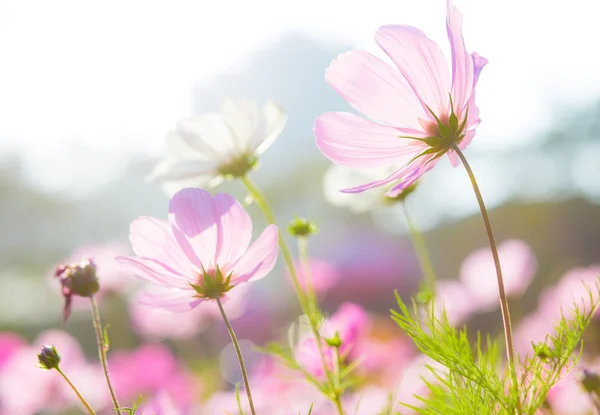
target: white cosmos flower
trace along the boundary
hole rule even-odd
[[[221,182],[224,177],[241,177],[254,167],[258,156],[266,150],[282,132],[287,120],[287,115],[279,104],[268,100],[261,109],[255,101],[225,99],[220,113],[207,113],[180,120],[166,138],[164,159],[158,162],[154,169],[145,179],[149,182],[160,182],[168,193],[172,194],[184,187],[212,187]]]
[[[324,192],[326,200],[335,206],[348,208],[355,213],[363,213],[371,210],[375,208],[393,203],[394,199],[387,197],[386,192],[393,186],[375,188],[359,193],[345,193],[340,191],[340,189],[350,188],[366,182],[374,181],[379,177],[386,177],[398,169],[393,166],[380,168],[368,169],[347,168],[336,164],[332,164],[324,175]],[[415,182],[407,179],[406,187],[411,186]]]

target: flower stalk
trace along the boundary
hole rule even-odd
[[[94,411],[83,397],[76,387],[75,386],[64,373],[59,367],[56,367],[57,372],[60,374],[65,381],[67,383],[77,396],[80,401],[90,415],[96,415]]]
[[[228,331],[234,347],[240,367],[241,372],[247,396],[250,409],[252,415],[256,415],[250,388],[247,372],[243,358],[242,352],[237,338],[233,329],[227,317],[220,298],[216,295],[215,299],[218,305],[221,314]]]
[[[460,159],[468,175],[480,208],[493,258],[496,271],[501,311],[505,336],[506,348],[509,369],[514,390],[518,391],[518,385],[516,369],[516,364],[513,340],[512,328],[508,304],[497,247],[488,213],[480,190],[473,172],[465,156],[456,143],[451,146]],[[520,410],[520,398],[517,401],[517,410]]]
[[[91,295],[90,299],[92,307],[93,323],[95,330],[98,348],[98,353],[111,397],[116,413],[121,415],[121,411],[119,403],[110,378],[107,359],[107,344],[105,343],[99,310],[95,297]]]

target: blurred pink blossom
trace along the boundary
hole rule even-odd
[[[133,402],[138,396],[150,397],[162,392],[168,395],[178,407],[186,408],[191,406],[200,392],[201,386],[187,371],[182,368],[176,358],[166,346],[159,344],[144,344],[132,352],[120,351],[115,351],[110,354],[110,367],[114,388],[122,401],[127,402]]]
[[[27,342],[19,335],[15,333],[11,332],[0,332],[0,370],[5,363],[9,360],[12,355],[20,349],[27,347]]]
[[[155,396],[147,403],[141,405],[136,414],[145,415],[182,415],[186,412],[180,410],[167,393],[161,392]]]
[[[333,264],[328,261],[317,258],[311,258],[309,262],[310,281],[315,294],[320,294],[325,292],[337,282],[339,278],[339,271]],[[302,289],[306,290],[306,282],[304,274],[304,268],[302,265],[300,260],[296,260],[294,264],[299,283]],[[291,277],[288,272],[288,278],[291,284]]]
[[[451,48],[452,70],[450,74],[442,49],[418,29],[404,25],[383,26],[376,32],[375,40],[395,64],[396,69],[368,52],[356,51],[345,53],[332,62],[326,73],[326,81],[357,110],[365,114],[366,118],[348,113],[333,112],[320,115],[315,122],[316,143],[324,155],[335,163],[352,168],[380,168],[392,165],[403,166],[386,178],[348,189],[343,192],[359,192],[394,182],[398,184],[386,193],[393,198],[429,170],[447,153],[453,165],[458,165],[458,157],[450,147],[456,144],[462,149],[466,148],[475,135],[475,128],[480,121],[475,103],[475,87],[481,70],[488,61],[475,53],[470,56],[465,47],[462,34],[462,15],[454,6],[452,0],[447,1],[447,33]]]
[[[441,280],[436,282],[436,296],[434,305],[435,309],[434,311],[437,318],[441,319],[445,312],[448,322],[452,325],[458,325],[464,323],[468,318],[476,309],[472,294],[460,281],[446,280]]]
[[[469,292],[470,302],[474,302],[474,306],[479,312],[494,309],[499,306],[499,294],[493,257],[490,248],[486,247],[473,251],[463,262],[460,269],[460,280]],[[537,267],[537,261],[531,249],[524,241],[516,239],[504,240],[498,247],[498,252],[507,296],[519,296],[523,294],[531,282]]]
[[[158,292],[146,292],[140,301],[145,304],[172,311],[187,311],[216,295],[225,297],[227,291],[239,284],[260,279],[267,275],[274,267],[278,251],[278,228],[270,224],[253,244],[249,246],[252,235],[252,222],[244,208],[228,194],[220,193],[213,197],[206,190],[189,188],[181,190],[172,197],[169,208],[169,222],[149,217],[140,217],[131,224],[130,239],[136,257],[121,257],[117,259],[124,270],[139,278],[153,283]]]
[[[552,409],[552,413],[563,415],[589,415],[595,413],[595,407],[591,398],[585,391],[578,380],[578,373],[575,371],[568,374],[559,381],[548,393],[547,399]]]

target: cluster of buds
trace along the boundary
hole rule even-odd
[[[60,279],[62,290],[62,294],[65,299],[65,303],[63,315],[63,320],[66,321],[70,314],[73,295],[85,297],[92,297],[99,289],[99,285],[96,273],[96,266],[90,259],[85,259],[79,263],[71,264],[64,264],[59,266],[56,271],[55,276]]]

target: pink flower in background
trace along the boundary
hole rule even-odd
[[[473,301],[472,294],[463,284],[458,281],[446,280],[441,280],[436,282],[435,315],[440,320],[445,314],[448,321],[451,325],[458,325],[465,322],[468,318],[476,309]]]
[[[549,391],[547,399],[552,409],[552,413],[563,415],[587,415],[595,413],[595,407],[592,398],[583,388],[577,378],[578,372],[571,372],[564,377]]]
[[[326,364],[331,371],[333,364],[335,353],[335,348],[327,344],[325,340],[334,338],[337,334],[341,342],[339,349],[341,357],[348,361],[361,357],[356,352],[356,346],[367,334],[371,323],[366,313],[362,307],[352,303],[346,303],[341,305],[336,313],[322,323],[321,329],[321,333],[323,340],[322,349],[324,353]],[[323,377],[325,373],[322,360],[319,352],[317,340],[310,333],[306,333],[301,338],[294,351],[295,358],[302,367],[310,373],[317,377]]]
[[[313,289],[316,294],[324,293],[338,281],[339,277],[339,270],[331,263],[325,260],[315,258],[311,258],[309,262],[310,281]],[[297,274],[299,284],[305,291],[306,287],[306,281],[304,273],[304,268],[299,260],[295,260],[295,267]],[[289,280],[291,284],[291,278],[288,272]]]
[[[481,248],[469,254],[462,264],[460,270],[460,280],[465,287],[471,293],[470,298],[477,310],[487,310],[497,308],[499,304],[499,295],[492,254],[490,248]],[[504,241],[498,245],[498,251],[507,296],[517,296],[522,295],[530,284],[537,268],[537,261],[530,247],[522,240],[513,239]]]
[[[270,224],[250,247],[252,228],[251,219],[242,206],[229,195],[220,193],[213,197],[206,190],[189,188],[177,192],[170,201],[168,222],[153,217],[140,217],[131,224],[130,239],[133,250],[137,256],[116,258],[120,265],[133,276],[153,283],[157,289],[153,292],[146,292],[140,301],[145,304],[173,311],[184,311],[192,309],[204,301],[217,297],[225,297],[228,291],[239,284],[260,279],[267,275],[275,265],[278,251],[278,228]]]
[[[462,15],[453,5],[452,0],[447,1],[447,31],[452,53],[452,71],[450,75],[444,55],[440,47],[419,30],[413,27],[402,25],[383,26],[376,33],[375,40],[394,63],[396,68],[367,52],[355,51],[343,54],[333,61],[326,73],[326,81],[357,110],[365,114],[366,118],[348,113],[333,112],[320,115],[315,122],[315,132],[317,145],[324,155],[335,163],[352,168],[380,168],[393,165],[403,166],[386,178],[345,190],[345,192],[359,192],[394,182],[399,183],[386,194],[394,197],[433,167],[446,152],[454,165],[458,165],[458,157],[450,147],[455,144],[464,150],[473,138],[480,120],[475,102],[475,88],[479,75],[487,60],[474,53],[470,56],[465,47],[462,35]]]
[[[112,380],[116,391],[121,400],[125,402],[134,400],[140,396],[150,397],[160,393],[167,394],[172,401],[179,407],[186,408],[193,404],[196,398],[201,392],[201,385],[188,373],[180,365],[169,349],[165,346],[160,344],[146,344],[131,352],[117,351],[112,353],[110,365]]]
[[[0,332],[0,369],[2,369],[3,365],[9,360],[11,356],[19,350],[27,346],[27,342],[19,335],[15,333],[9,332]]]

